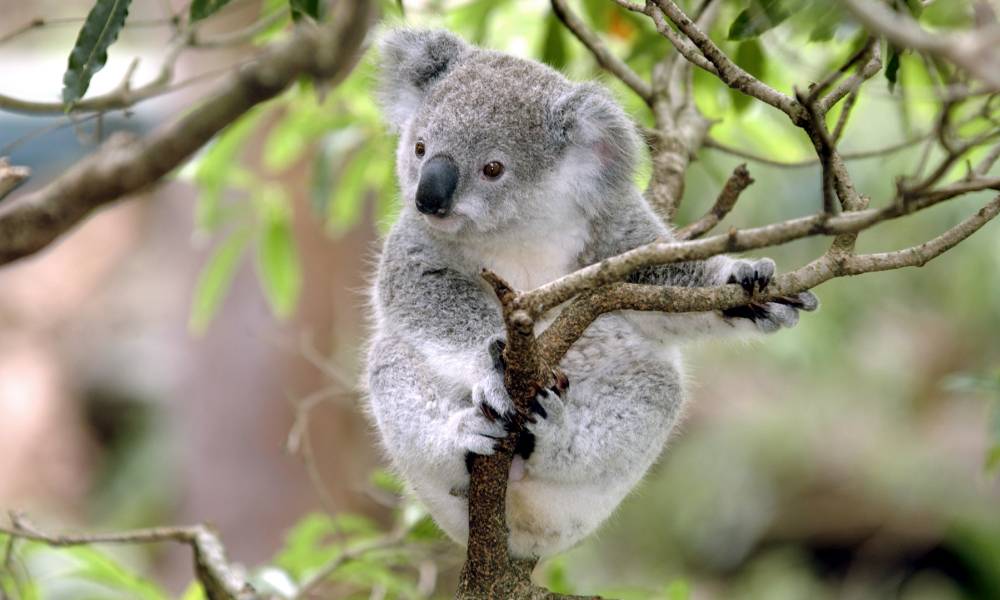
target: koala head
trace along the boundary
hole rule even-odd
[[[575,84],[542,63],[472,47],[446,31],[400,29],[389,32],[382,41],[380,101],[387,119],[400,136],[396,166],[405,210],[416,210],[434,230],[457,237],[498,232],[532,223],[558,225],[558,219],[573,210],[589,216],[611,209],[616,190],[631,183],[637,149],[635,126],[606,90],[595,84]]]

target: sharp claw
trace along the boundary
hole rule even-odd
[[[499,419],[500,419],[500,415],[493,408],[488,405],[484,403],[480,403],[479,406],[481,412],[489,421],[494,422]]]
[[[564,392],[569,389],[569,384],[570,384],[568,376],[561,369],[553,369],[553,374],[554,384],[551,390],[559,396],[561,397]]]
[[[544,419],[548,418],[547,412],[538,400],[533,398],[529,406],[532,412]],[[532,422],[536,422],[533,419]]]

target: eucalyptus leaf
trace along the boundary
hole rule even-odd
[[[260,230],[257,241],[257,268],[263,290],[275,315],[285,319],[293,313],[298,303],[302,284],[302,276],[298,253],[292,229],[290,212],[287,208],[285,197],[278,187],[266,187],[258,193],[265,197],[256,201],[262,205]]]
[[[736,64],[758,79],[764,79],[766,65],[764,52],[759,40],[752,39],[740,43],[734,57]],[[730,88],[729,92],[733,106],[737,114],[742,114],[752,105],[753,101],[749,96],[737,90]]]
[[[68,67],[63,77],[62,99],[67,109],[83,97],[89,87],[92,77],[105,66],[108,56],[108,49],[116,40],[126,21],[131,0],[97,0],[84,22],[68,60]]]
[[[776,26],[789,17],[792,13],[783,5],[781,0],[751,0],[749,6],[738,14],[729,29],[728,39],[738,41],[752,39]]]
[[[242,230],[230,235],[215,251],[200,274],[193,298],[189,327],[194,333],[203,333],[216,314],[231,284],[240,263],[240,259],[250,239],[248,231]]]

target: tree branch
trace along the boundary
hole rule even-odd
[[[674,237],[678,240],[688,240],[698,238],[712,229],[731,211],[742,192],[754,182],[747,169],[745,164],[740,164],[734,170],[726,182],[715,202],[708,212],[698,220],[674,232]]]
[[[702,53],[715,68],[718,78],[730,87],[759,100],[784,112],[796,123],[800,123],[805,117],[801,106],[792,98],[770,87],[741,68],[731,59],[671,0],[655,0],[656,4],[674,24]]]
[[[648,104],[652,103],[652,91],[649,84],[638,75],[623,61],[613,54],[593,31],[574,13],[569,9],[564,0],[551,0],[552,9],[558,18],[591,53],[602,67],[613,74]]]
[[[904,11],[894,12],[885,3],[868,0],[840,0],[854,16],[869,31],[883,35],[896,45],[935,55],[946,59],[988,85],[991,90],[1000,90],[1000,26],[995,24],[970,31],[935,35],[925,30]]]
[[[157,183],[225,127],[255,106],[279,94],[302,75],[337,82],[353,68],[372,17],[372,3],[365,0],[345,0],[338,3],[327,24],[320,26],[301,26],[291,36],[267,47],[258,57],[234,73],[210,96],[194,109],[142,139],[115,136],[94,153],[82,160],[42,189],[14,200],[0,209],[0,265],[34,253],[45,247],[96,209],[129,194],[141,191]]]
[[[0,200],[1,200],[27,179],[30,175],[30,169],[22,166],[12,166],[6,157],[0,157]]]
[[[557,364],[593,321],[602,314],[620,310],[656,311],[670,313],[715,311],[753,303],[762,303],[791,296],[813,288],[833,278],[924,265],[970,236],[1000,213],[999,195],[974,214],[935,238],[919,245],[891,252],[857,255],[827,253],[816,260],[794,271],[778,275],[765,290],[749,294],[741,286],[734,284],[709,288],[657,286],[616,282],[601,285],[602,277],[594,272],[588,275],[589,285],[580,286],[587,291],[576,298],[538,338],[538,353],[547,364]],[[535,290],[521,295],[519,304],[528,304]],[[651,266],[654,262],[646,262],[640,266]]]

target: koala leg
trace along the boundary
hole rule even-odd
[[[474,405],[469,391],[442,383],[424,363],[424,358],[404,340],[389,336],[373,342],[367,376],[369,409],[380,432],[383,444],[394,465],[416,494],[426,505],[440,526],[455,540],[464,543],[467,532],[467,507],[459,492],[469,486],[465,459],[469,453],[491,454],[497,441],[507,435],[504,423],[485,414],[480,406]]]
[[[535,422],[526,425],[534,440],[534,449],[525,464],[525,477],[510,482],[508,494],[508,521],[511,531],[510,546],[515,555],[549,555],[569,548],[598,527],[612,512],[645,473],[661,451],[680,410],[682,394],[678,369],[672,362],[637,356],[639,352],[627,350],[616,355],[604,347],[602,362],[584,371],[580,370],[582,355],[569,354],[564,364],[571,386],[561,395],[547,390],[538,396]],[[634,343],[639,350],[650,342],[638,337]]]

